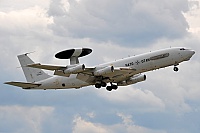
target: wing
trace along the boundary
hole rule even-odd
[[[47,65],[42,65],[39,63],[36,64],[31,64],[26,66],[29,67],[42,69],[54,71],[54,75],[69,77],[71,73],[72,74],[85,73],[87,73],[88,71],[91,72],[96,68],[85,68],[85,66],[86,65],[82,64],[71,66],[63,66]],[[89,73],[88,73],[89,75],[91,74]]]
[[[69,74],[77,74],[77,76],[76,78],[83,81],[88,83],[93,84],[101,78],[105,81],[103,82],[113,82],[117,83],[121,81],[125,80],[136,74],[136,69],[128,67],[120,67],[106,66],[102,68],[97,68],[93,67],[89,68],[85,68],[85,65],[83,70],[82,67],[84,65],[79,65],[72,67],[57,66],[51,65],[42,65],[39,63],[37,64],[31,64],[26,66],[29,67],[30,67],[42,69],[54,71],[54,75],[56,75],[68,77],[71,75]],[[70,70],[68,69],[73,70],[72,73],[65,73],[65,70]]]
[[[92,69],[88,69],[88,71],[85,71],[76,75],[78,76],[76,78],[83,81],[91,84],[96,84],[94,83],[100,79],[104,81],[105,82],[112,82],[117,83],[119,82],[127,79],[134,75],[135,75],[136,71],[136,69],[127,67],[118,67],[114,68],[113,66],[113,70],[111,70],[112,71],[106,73],[106,72],[104,74],[104,72],[100,74],[95,76],[95,72],[100,71],[98,70]],[[102,68],[102,70],[104,69],[107,70],[105,69],[109,70],[107,68],[108,68],[110,67],[106,67],[104,68]],[[112,67],[110,68],[112,69]],[[101,72],[101,69],[100,70]]]
[[[26,66],[29,67],[42,69],[54,71],[55,70],[63,70],[67,68],[63,66],[46,65],[42,65],[39,63],[36,64],[31,64]]]
[[[35,64],[31,64],[26,66],[29,67],[43,69],[53,71],[54,71],[54,75],[56,75],[68,77],[70,76],[70,74],[66,74],[63,72],[67,67],[62,66],[48,65],[42,65],[39,63]]]
[[[136,69],[127,67],[122,67],[118,68],[115,68],[114,72],[104,76],[108,76],[109,77],[111,81],[116,83],[124,80],[127,79],[136,74]]]
[[[4,84],[12,85],[15,86],[20,87],[24,89],[28,89],[38,87],[42,84],[29,83],[21,82],[5,82]]]

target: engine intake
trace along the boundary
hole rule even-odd
[[[100,76],[108,74],[114,72],[114,67],[113,66],[109,66],[107,67],[106,67],[102,69],[95,71],[94,74],[96,76]]]
[[[85,69],[85,65],[83,64],[81,65],[77,65],[73,67],[65,69],[64,72],[66,74],[76,74],[84,71]]]
[[[147,80],[146,79],[146,75],[138,74],[140,75],[136,75],[125,81],[120,82],[119,81],[118,86],[124,86],[133,84]]]

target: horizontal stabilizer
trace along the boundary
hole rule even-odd
[[[42,69],[54,71],[55,70],[62,70],[66,69],[66,67],[60,66],[46,65],[42,65],[39,63],[35,64],[30,64],[26,66],[29,67]]]
[[[24,89],[28,89],[38,87],[42,84],[27,83],[23,82],[5,82],[5,84],[11,85],[23,88]]]

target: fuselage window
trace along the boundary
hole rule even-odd
[[[169,53],[167,53],[159,55],[151,57],[150,56],[150,60],[157,60],[163,58],[165,58],[169,56]]]

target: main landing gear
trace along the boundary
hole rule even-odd
[[[113,89],[116,90],[117,90],[118,86],[117,85],[113,85],[111,82],[111,86],[107,86],[106,88],[108,91],[112,91]]]
[[[100,83],[96,83],[95,86],[97,88],[106,87],[107,84],[104,82],[98,82]]]
[[[95,86],[96,88],[100,89],[101,87],[106,87],[106,88],[108,91],[115,90],[119,87],[117,85],[114,85],[111,83],[111,86],[107,86],[107,84],[105,82],[99,82],[95,84]],[[106,86],[107,86],[107,87]]]

